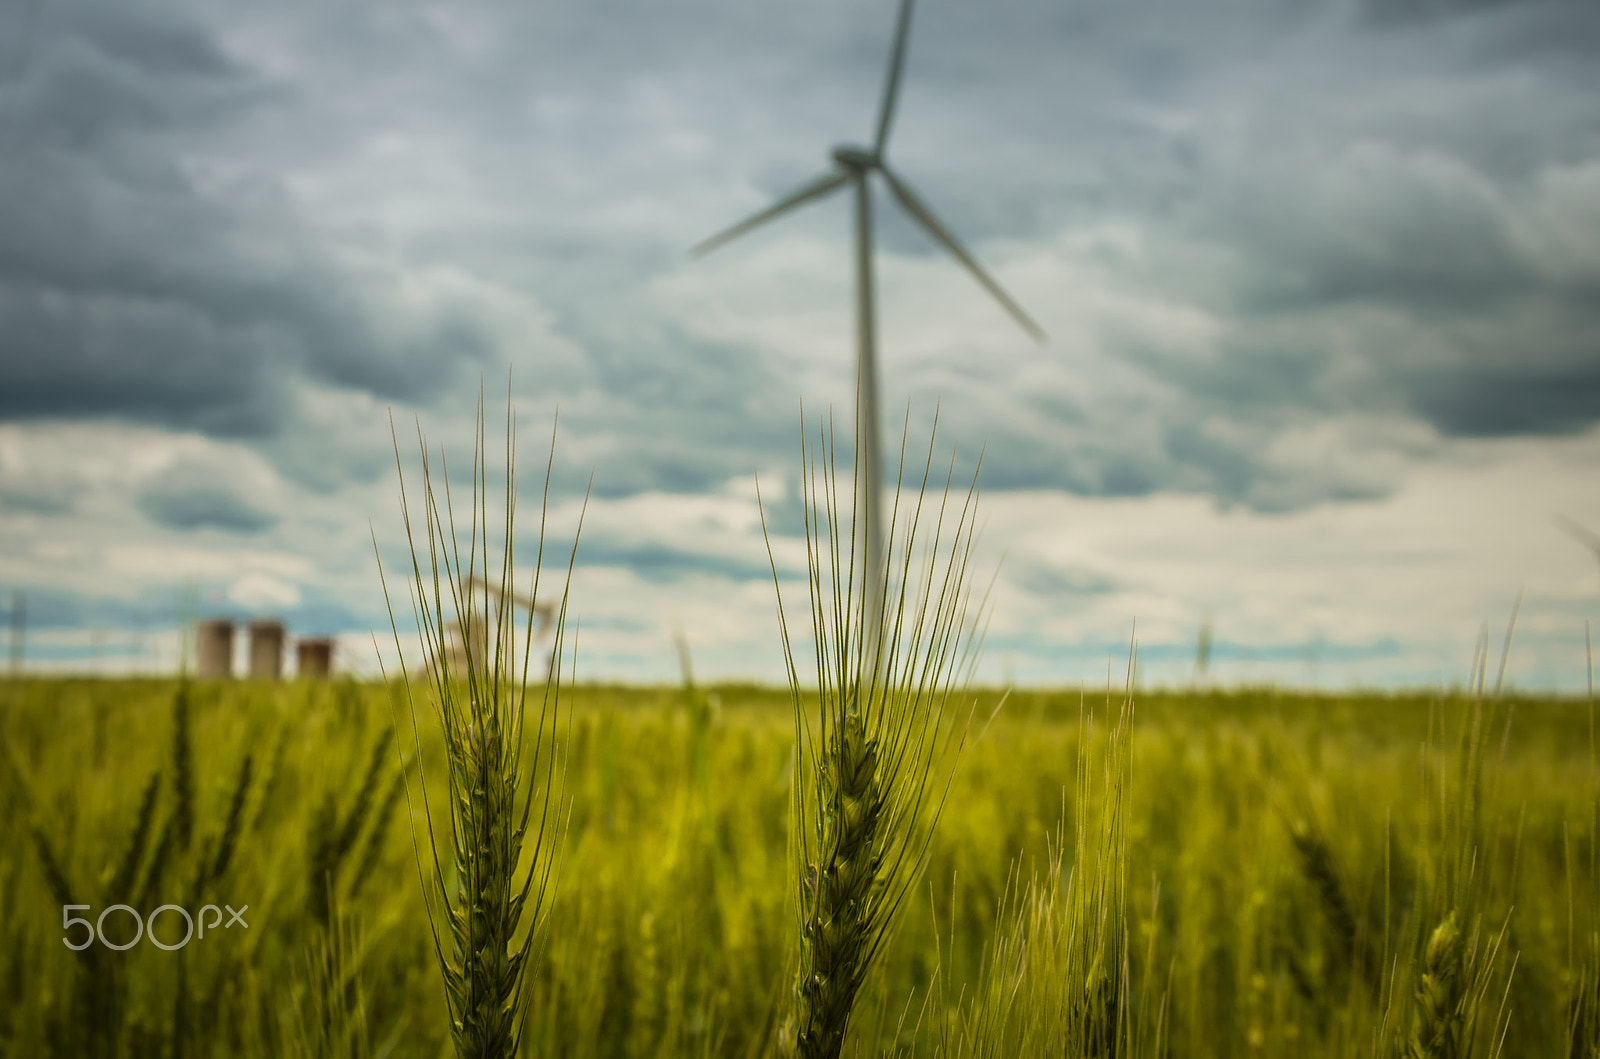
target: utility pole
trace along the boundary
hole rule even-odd
[[[13,590],[12,595],[10,630],[10,671],[13,678],[20,677],[24,655],[24,637],[26,620],[25,611],[25,594],[20,590]]]

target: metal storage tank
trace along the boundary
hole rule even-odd
[[[277,680],[281,675],[285,636],[284,623],[274,619],[260,619],[251,622],[249,626],[250,639],[249,650],[249,674],[252,679]]]
[[[331,638],[325,637],[301,638],[296,645],[297,677],[309,679],[326,679],[331,675],[333,642]]]
[[[235,627],[232,619],[216,618],[196,622],[195,631],[197,675],[202,678],[229,679],[232,675],[233,648]]]

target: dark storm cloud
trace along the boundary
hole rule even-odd
[[[1358,6],[1363,19],[1372,25],[1382,28],[1408,28],[1448,19],[1511,11],[1521,7],[1541,6],[1547,8],[1565,6],[1575,9],[1583,7],[1582,0],[1516,0],[1363,0]]]
[[[1458,435],[1483,437],[1579,432],[1600,416],[1600,338],[1596,339],[1585,361],[1533,370],[1484,370],[1464,378],[1431,380],[1427,389],[1419,389],[1414,398],[1419,411],[1444,430]]]
[[[686,247],[815,174],[832,143],[870,138],[895,4],[617,3],[600,11],[583,4],[337,5],[289,4],[217,14],[201,5],[45,5],[15,75],[0,91],[0,417],[125,417],[251,439],[292,479],[320,491],[387,472],[388,455],[309,413],[296,392],[305,384],[441,408],[477,371],[492,378],[506,357],[584,440],[583,460],[603,497],[654,489],[696,493],[794,450],[796,384],[766,351],[700,338],[650,286],[690,268]],[[964,448],[990,442],[986,485],[1122,496],[1177,489],[1270,508],[1372,493],[1373,484],[1269,462],[1274,437],[1320,418],[1356,413],[1420,417],[1447,435],[1490,436],[1578,431],[1600,419],[1593,369],[1600,326],[1600,259],[1591,252],[1600,124],[1600,7],[1580,2],[1230,0],[1200,7],[1169,0],[1137,15],[1111,5],[925,1],[918,6],[890,158],[985,263],[1064,252],[1115,290],[1209,313],[1215,335],[1185,344],[1091,322],[1102,358],[1133,378],[1090,377],[1070,396],[1008,377],[974,347],[967,376],[884,368],[888,395],[959,399],[949,421]],[[526,335],[468,301],[411,297],[418,273],[437,266],[545,315],[548,335]],[[879,242],[886,258],[944,253],[878,195]],[[822,233],[846,246],[848,213],[837,203],[777,223],[762,240]],[[849,303],[839,303],[840,348],[849,343]],[[729,307],[755,319],[780,302],[771,303]]]
[[[1577,102],[1600,92],[1600,66],[1544,62],[1557,37],[1537,30],[1563,26],[1600,46],[1600,8],[1549,3],[1506,6],[1487,21],[1447,4],[1409,25],[1404,56],[1384,37],[1320,28],[1330,59],[1311,56],[1303,75],[1271,66],[1287,59],[1257,58],[1279,93],[1238,105],[1249,132],[1200,142],[1196,197],[1179,213],[1151,229],[1164,239],[1222,251],[1207,276],[1111,260],[1110,269],[1207,307],[1222,327],[1213,347],[1204,353],[1108,332],[1113,348],[1188,398],[1173,415],[1216,414],[1262,426],[1348,411],[1415,413],[1447,436],[1542,435],[1582,430],[1600,419],[1592,368],[1600,353],[1600,257],[1569,246],[1592,242],[1600,215],[1600,113]],[[1484,70],[1481,56],[1513,28],[1527,47]],[[1209,100],[1203,84],[1198,105],[1177,108],[1201,115],[1233,92]],[[1180,427],[1179,449],[1204,453]]]
[[[343,264],[301,220],[269,174],[208,175],[210,143],[231,125],[284,103],[284,92],[178,16],[140,7],[96,9],[71,6],[44,13],[18,77],[0,88],[0,417],[117,416],[229,435],[262,435],[282,426],[287,384],[297,375],[393,397],[419,399],[448,376],[451,360],[482,358],[484,343],[472,320],[443,313],[399,333],[383,333],[383,277],[367,277]]]
[[[594,379],[607,393],[644,414],[656,412],[680,414],[687,421],[716,416],[734,417],[757,410],[764,411],[775,400],[776,379],[769,366],[747,349],[697,340],[676,327],[644,328],[593,312],[585,319],[570,318],[557,329],[587,349]]]
[[[579,565],[585,567],[620,567],[628,569],[644,580],[659,584],[668,583],[693,575],[715,575],[734,582],[772,577],[771,567],[765,564],[746,562],[724,556],[698,554],[658,545],[623,546],[609,545],[603,542],[586,541],[579,544]],[[798,573],[780,568],[780,575]]]
[[[1007,399],[1014,390],[1000,384],[1001,399],[970,392],[960,401],[946,400],[940,410],[932,486],[942,490],[948,472],[954,491],[965,491],[982,453],[979,483],[983,491],[1057,489],[1084,496],[1141,497],[1162,491],[1209,495],[1221,506],[1244,505],[1260,511],[1286,511],[1327,500],[1369,498],[1383,494],[1378,485],[1332,465],[1275,461],[1267,454],[1276,435],[1316,420],[1290,402],[1246,401],[1209,393],[1198,387],[1214,378],[1205,366],[1155,360],[1138,394],[1114,394],[1084,404],[1058,394]],[[935,406],[934,393],[916,394],[912,411],[908,483],[913,486],[921,472]],[[1231,416],[1217,410],[1226,400],[1249,414]],[[1166,392],[1172,380],[1195,380],[1190,388]]]
[[[1247,291],[1248,307],[1276,310],[1339,302],[1376,301],[1434,313],[1456,312],[1526,292],[1539,277],[1516,252],[1504,207],[1491,183],[1456,160],[1433,155],[1410,155],[1400,147],[1361,147],[1338,154],[1316,183],[1291,200],[1266,188],[1249,189],[1234,220],[1236,237],[1246,240],[1253,251],[1283,267],[1252,276],[1258,291]]]
[[[1117,580],[1091,568],[1072,564],[1048,564],[1037,560],[1025,563],[1007,563],[1004,569],[1009,580],[1040,596],[1055,599],[1105,595],[1125,586],[1119,584]]]
[[[767,363],[747,349],[694,339],[673,327],[637,327],[614,319],[572,318],[560,330],[589,350],[594,380],[606,396],[603,405],[562,414],[573,431],[607,440],[593,455],[594,495],[607,498],[653,489],[690,494],[714,489],[731,477],[748,475],[770,453],[792,451],[797,437],[798,405]]]
[[[257,475],[245,473],[237,466],[185,457],[175,461],[139,485],[134,498],[137,509],[152,522],[164,528],[184,532],[206,529],[216,529],[240,535],[255,535],[270,529],[279,522],[278,515],[245,498]]]
[[[229,490],[214,486],[164,486],[145,491],[137,499],[137,507],[150,520],[166,528],[183,531],[213,528],[240,534],[255,534],[269,529],[278,522],[276,516],[257,509]]]
[[[0,480],[0,514],[24,513],[38,515],[68,515],[76,509],[71,487],[46,483],[16,483]]]

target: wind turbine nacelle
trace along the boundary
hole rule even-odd
[[[835,162],[844,168],[854,171],[865,171],[880,167],[881,160],[877,153],[864,148],[850,145],[839,145],[832,150],[831,155]]]

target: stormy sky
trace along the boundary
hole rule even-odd
[[[754,485],[759,479],[786,593],[802,593],[797,490],[802,401],[811,427],[832,408],[847,446],[854,396],[850,197],[837,194],[696,260],[687,248],[822,173],[833,145],[871,140],[895,16],[893,0],[352,3],[0,1],[0,585],[25,600],[28,668],[170,669],[186,615],[281,616],[295,634],[336,634],[349,669],[376,672],[372,632],[389,635],[371,539],[396,570],[405,558],[390,415],[414,486],[417,425],[464,482],[480,386],[490,409],[490,447],[502,445],[507,390],[518,411],[519,544],[529,571],[550,434],[559,408],[545,566],[558,573],[593,475],[573,584],[580,679],[657,680],[676,674],[673,633],[682,632],[701,676],[781,678],[773,588]],[[1050,336],[1038,345],[878,187],[875,199],[884,434],[935,450],[968,476],[982,451],[979,581],[997,569],[982,672],[989,680],[1101,682],[1124,665],[1134,625],[1149,680],[1192,680],[1198,629],[1214,629],[1211,680],[1396,686],[1463,682],[1485,621],[1496,649],[1522,592],[1507,678],[1522,687],[1583,688],[1586,620],[1600,618],[1600,562],[1551,518],[1600,526],[1600,9],[1586,0],[921,1],[915,13],[889,160]]]

